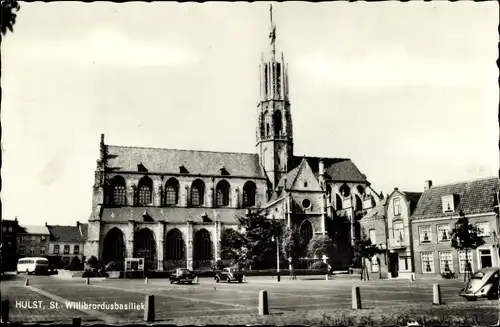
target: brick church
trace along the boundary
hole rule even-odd
[[[276,55],[276,27],[273,22],[271,7],[270,50],[262,56],[260,67],[260,97],[257,109],[255,153],[234,153],[107,145],[102,134],[93,190],[92,211],[88,226],[88,240],[85,246],[85,257],[96,256],[101,262],[120,261],[130,257],[145,258],[150,269],[160,270],[182,267],[197,269],[212,266],[214,261],[220,258],[220,239],[225,230],[238,228],[238,216],[244,216],[248,210],[262,212],[270,218],[281,219],[298,227],[306,245],[314,235],[326,233],[327,225],[334,220],[338,229],[335,238],[340,252],[360,234],[358,220],[371,208],[378,204],[381,198],[371,187],[366,178],[350,159],[307,157],[294,156],[293,126],[289,89],[288,69],[283,53]]]

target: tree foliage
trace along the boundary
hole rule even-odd
[[[290,259],[290,263],[292,267],[292,269],[296,268],[297,263],[300,256],[301,250],[301,245],[302,239],[299,230],[294,226],[290,227],[286,227],[283,234],[282,239],[282,252],[285,258]]]
[[[17,13],[20,9],[20,6],[17,0],[1,0],[1,10],[0,8],[1,14],[0,43],[7,31],[13,32],[13,28],[16,21]]]
[[[376,245],[372,244],[371,240],[367,236],[367,235],[363,233],[361,238],[355,242],[354,247],[353,266],[357,268],[362,268],[361,279],[369,279],[367,270],[366,269],[366,259],[371,259],[377,254],[381,253],[381,251]]]
[[[324,254],[330,258],[333,256],[336,250],[336,245],[332,239],[327,235],[317,235],[313,237],[308,245],[308,252],[309,256],[316,257],[322,257]]]
[[[242,239],[242,246],[236,250],[236,257],[235,262],[238,266],[246,268],[250,266],[257,268],[266,267],[276,258],[276,241],[272,238],[277,237],[281,238],[283,226],[279,221],[267,219],[265,216],[258,213],[250,213],[243,217],[238,217],[240,227],[244,232],[244,236]]]
[[[459,251],[465,251],[466,258],[464,279],[467,279],[467,274],[471,272],[471,268],[469,262],[469,258],[468,253],[473,250],[485,244],[484,238],[480,236],[481,232],[479,228],[471,224],[468,219],[461,211],[460,213],[460,217],[451,232],[451,243],[452,247]]]
[[[244,238],[243,234],[233,229],[225,229],[221,236],[221,256],[223,260],[230,260],[233,262],[235,262],[239,255],[241,249],[244,245]]]

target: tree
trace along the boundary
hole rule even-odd
[[[480,236],[481,230],[477,227],[469,223],[469,221],[462,211],[460,213],[460,217],[451,232],[451,243],[452,247],[458,251],[465,251],[465,269],[464,280],[465,282],[472,272],[471,265],[469,264],[469,260],[468,255],[469,251],[474,250],[485,243],[484,239]]]
[[[233,264],[237,259],[239,255],[240,251],[244,244],[244,238],[243,234],[233,229],[225,229],[221,236],[221,256],[223,260],[231,260]]]
[[[236,259],[235,261],[239,266],[244,267],[252,266],[257,268],[262,267],[267,267],[270,261],[271,263],[276,255],[276,244],[273,240],[273,237],[281,237],[282,233],[282,224],[275,220],[267,219],[265,216],[258,213],[249,213],[243,217],[238,217],[240,228],[244,230],[244,235],[242,245],[236,252]]]
[[[98,259],[95,256],[91,256],[87,261],[87,265],[93,270],[97,269],[99,264],[99,263]]]
[[[360,240],[356,240],[354,246],[354,250],[353,263],[354,267],[361,267],[361,280],[369,280],[369,276],[368,272],[366,268],[366,259],[371,259],[377,254],[382,252],[376,245],[372,244],[370,240],[364,232]]]
[[[81,262],[78,256],[74,256],[70,263],[69,263],[68,267],[70,271],[76,271],[81,269]]]
[[[1,6],[0,10],[1,12],[0,43],[2,40],[4,35],[6,35],[7,31],[13,32],[13,28],[16,21],[17,13],[20,9],[20,5],[18,4],[17,0],[1,0]]]
[[[316,235],[310,241],[307,248],[309,256],[316,257],[320,257],[325,255],[331,258],[334,254],[336,250],[336,245],[332,239],[327,235]]]
[[[286,258],[290,259],[290,263],[291,267],[290,276],[292,279],[296,279],[295,270],[301,251],[301,244],[302,240],[298,229],[294,226],[290,227],[286,227],[282,237],[282,252],[285,257]]]

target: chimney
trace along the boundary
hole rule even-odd
[[[76,221],[76,226],[79,227],[80,226],[80,222],[78,221]]]
[[[101,139],[100,143],[104,145],[104,138],[105,134],[101,134]]]
[[[398,191],[398,187],[396,187],[395,186],[394,191]]]
[[[46,221],[45,224],[46,228],[48,225]]]
[[[425,183],[424,191],[425,190],[429,190],[432,186],[432,180],[427,180]]]

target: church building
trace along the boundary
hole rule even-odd
[[[327,226],[336,226],[335,241],[347,247],[360,235],[359,220],[368,210],[379,203],[381,198],[371,187],[366,178],[350,159],[307,157],[294,156],[293,124],[289,91],[288,69],[283,53],[276,55],[276,27],[273,22],[271,6],[270,51],[262,55],[260,67],[260,97],[257,109],[255,153],[237,153],[185,150],[109,145],[101,134],[100,151],[93,189],[92,211],[88,226],[88,238],[85,248],[85,257],[96,256],[101,262],[120,261],[130,257],[145,258],[149,269],[163,270],[181,267],[196,269],[211,267],[220,256],[220,238],[225,229],[238,229],[238,216],[244,216],[248,210],[263,212],[270,218],[281,219],[298,227],[306,245],[314,235],[327,234]]]

